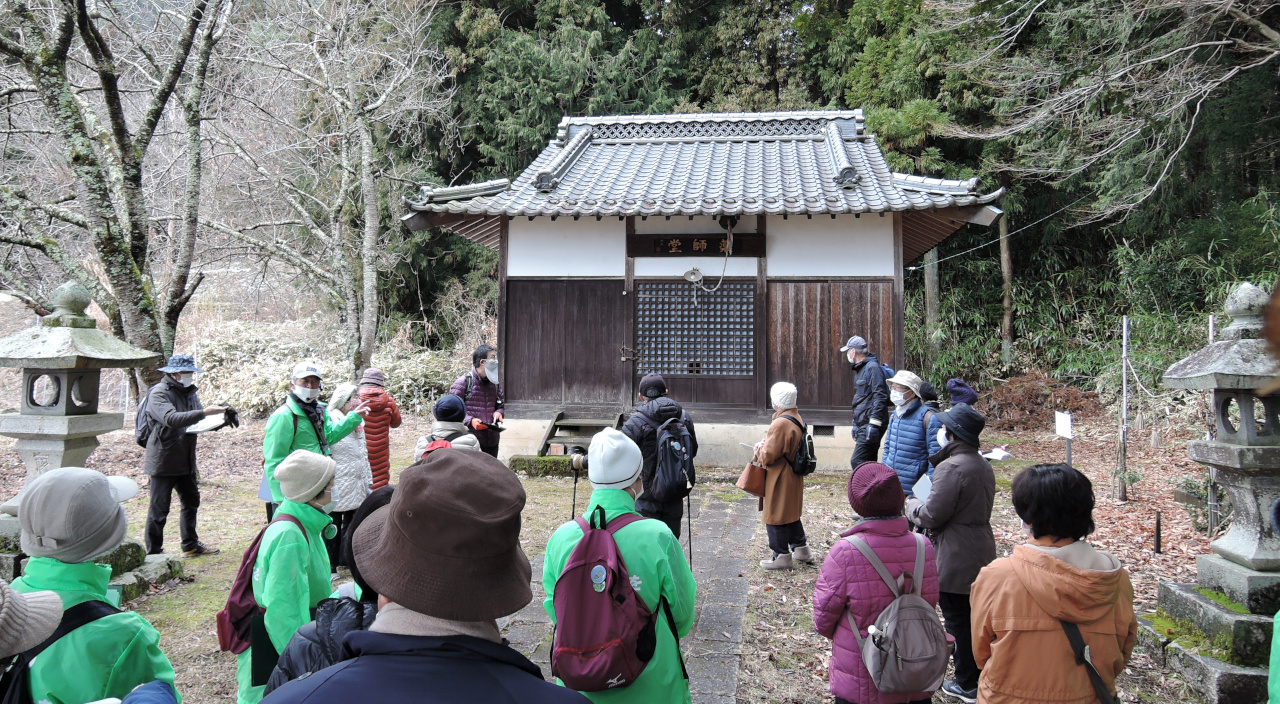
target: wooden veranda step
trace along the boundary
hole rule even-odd
[[[558,411],[549,424],[538,452],[538,456],[546,456],[552,444],[567,447],[588,447],[594,435],[605,428],[621,429],[626,416],[620,413],[604,418],[566,418],[564,411]]]

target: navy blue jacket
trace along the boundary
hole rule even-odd
[[[883,433],[890,411],[889,392],[882,367],[874,354],[869,354],[862,362],[852,365],[856,375],[855,392],[852,402],[852,423],[855,428],[862,428],[869,425],[878,426]]]
[[[636,500],[637,509],[663,511],[664,504],[651,499],[649,494],[655,473],[657,454],[657,429],[644,421],[641,416],[647,417],[654,425],[660,426],[668,420],[680,418],[690,434],[690,456],[697,457],[698,445],[694,423],[678,402],[664,396],[649,401],[637,407],[636,412],[629,417],[621,431],[636,443],[642,451],[643,463],[642,470],[643,492]],[[682,500],[667,503],[681,504]]]
[[[343,640],[344,661],[313,674],[288,682],[263,699],[263,704],[351,704],[355,702],[376,701],[380,704],[590,704],[588,699],[576,692],[543,680],[539,667],[508,646],[469,636],[432,637],[389,634],[370,631],[354,631]]]
[[[888,428],[885,434],[883,449],[883,462],[897,473],[905,493],[911,497],[914,485],[921,475],[933,476],[933,467],[927,459],[940,451],[936,435],[942,425],[935,412],[924,405],[916,398],[901,417],[895,412],[890,415]],[[924,425],[924,414],[930,411],[927,434]]]

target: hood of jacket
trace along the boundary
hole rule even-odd
[[[1012,550],[1011,561],[1014,572],[1040,608],[1053,618],[1075,623],[1089,623],[1104,617],[1112,610],[1122,588],[1122,572],[1120,562],[1111,555],[1097,551],[1082,540],[1068,546],[1046,550],[1030,545],[1018,545]],[[1075,564],[1088,564],[1108,567],[1102,570],[1081,568]],[[1060,554],[1067,559],[1061,559],[1054,554]]]
[[[378,412],[389,410],[391,406],[392,402],[390,395],[386,392],[384,388],[377,386],[367,385],[359,387],[358,394],[360,400],[368,403],[371,411]]]
[[[432,422],[430,434],[435,437],[441,437],[456,433],[461,433],[465,435],[468,433],[468,428],[464,423],[460,422],[436,420]]]
[[[363,603],[350,598],[331,598],[323,600],[318,604],[314,622],[316,640],[323,650],[328,664],[336,663],[341,660],[343,639],[350,632],[368,630],[377,616],[378,611],[376,605]]]
[[[683,408],[679,403],[668,397],[659,397],[638,406],[636,410],[660,425],[668,420],[680,418],[683,413]]]

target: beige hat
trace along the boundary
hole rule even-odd
[[[923,380],[915,373],[905,370],[900,370],[891,378],[887,380],[887,384],[895,384],[909,388],[915,395],[918,399],[920,396],[920,390]]]
[[[292,452],[276,467],[274,474],[286,499],[300,503],[306,503],[320,494],[333,479],[336,471],[336,463],[332,458],[307,450],[300,449]]]
[[[28,483],[22,493],[18,511],[21,530],[20,544],[23,552],[34,557],[50,557],[69,564],[85,562],[114,549],[123,542],[128,524],[124,511],[119,503],[135,496],[138,490],[136,483],[125,477],[109,477],[97,471],[80,467],[62,467],[45,472]]]
[[[63,604],[57,593],[50,591],[38,591],[25,594],[15,591],[0,579],[0,660],[34,648],[52,635],[59,625],[63,615]]]

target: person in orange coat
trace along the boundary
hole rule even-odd
[[[1035,701],[1080,704],[1100,701],[1089,672],[1077,660],[1066,629],[1078,629],[1101,684],[1114,697],[1116,677],[1129,662],[1136,640],[1137,624],[1133,609],[1133,589],[1128,573],[1113,555],[1094,549],[1084,538],[1094,530],[1094,497],[1090,480],[1067,464],[1041,464],[1024,469],[1012,481],[1012,503],[1028,534],[1026,543],[1014,547],[1011,556],[995,560],[981,570],[971,590],[973,651],[981,673],[975,698],[978,704],[1030,704]]]
[[[363,374],[359,391],[360,399],[368,404],[369,410],[364,422],[367,453],[373,479],[372,490],[376,490],[389,484],[390,470],[389,430],[400,426],[402,422],[400,411],[395,401],[384,389],[385,380],[383,372],[376,368],[369,368]]]

